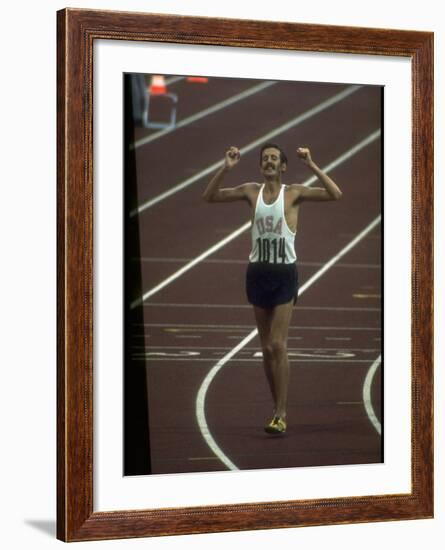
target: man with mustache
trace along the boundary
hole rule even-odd
[[[252,304],[262,348],[264,369],[274,403],[272,419],[265,425],[265,431],[270,434],[284,434],[287,427],[286,415],[289,380],[289,366],[287,352],[287,339],[292,310],[298,296],[298,276],[294,243],[300,205],[306,201],[328,201],[337,200],[343,195],[336,183],[319,168],[312,159],[309,148],[301,147],[296,150],[298,156],[319,179],[324,187],[307,187],[299,184],[283,185],[282,176],[287,167],[287,157],[278,145],[269,142],[260,149],[260,168],[263,178],[263,183],[250,182],[231,188],[221,188],[225,174],[234,168],[240,160],[240,150],[232,145],[226,152],[223,165],[212,178],[203,194],[203,198],[208,202],[228,202],[243,200],[250,204],[252,215],[252,246],[246,276],[246,289],[248,300]]]

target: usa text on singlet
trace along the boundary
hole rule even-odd
[[[249,262],[279,263],[290,264],[295,262],[297,258],[294,247],[295,233],[290,230],[287,224],[284,213],[284,192],[285,186],[282,185],[278,196],[274,203],[269,205],[264,202],[263,197],[264,183],[261,187],[257,200],[251,234],[252,244],[252,248],[249,258]]]

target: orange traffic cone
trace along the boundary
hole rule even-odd
[[[206,77],[190,76],[186,78],[187,83],[188,82],[195,83],[208,83],[208,78]]]
[[[148,92],[152,95],[159,95],[166,94],[167,89],[166,86],[165,81],[165,77],[161,75],[153,75],[151,79],[151,81]]]

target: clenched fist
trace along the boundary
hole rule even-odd
[[[240,152],[238,148],[233,146],[232,146],[226,151],[225,156],[225,167],[229,169],[231,169],[239,162],[240,158]]]
[[[312,163],[311,153],[310,152],[309,148],[299,147],[301,148],[297,148],[296,152],[299,157],[304,163],[308,165]]]

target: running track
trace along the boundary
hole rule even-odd
[[[138,214],[140,234],[142,286],[141,298],[132,304],[133,311],[142,308],[143,316],[130,327],[129,369],[145,364],[148,395],[151,473],[162,473],[366,463],[382,461],[381,428],[382,341],[381,290],[381,191],[380,88],[277,82],[261,89],[261,81],[213,78],[203,85],[178,80],[169,87],[179,95],[178,122],[184,125],[168,133],[137,128],[133,145],[136,163]],[[288,341],[291,370],[287,435],[276,438],[265,435],[262,427],[271,414],[271,401],[262,368],[261,355],[252,311],[244,296],[244,274],[250,244],[248,207],[244,204],[206,204],[200,195],[229,144],[242,148],[242,162],[226,177],[228,186],[259,179],[258,162],[259,143],[276,140],[288,152],[289,162],[285,183],[298,182],[311,184],[311,173],[292,154],[297,146],[309,146],[318,165],[327,168],[344,193],[340,202],[304,204],[301,210],[296,246],[302,292],[293,315]]]

